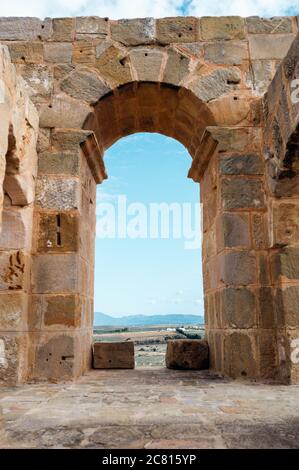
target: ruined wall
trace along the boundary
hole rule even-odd
[[[27,379],[28,360],[28,347],[29,341],[27,320],[30,285],[32,227],[33,219],[33,206],[37,168],[37,158],[36,145],[38,130],[38,113],[29,98],[25,89],[25,82],[17,73],[11,62],[7,46],[0,45],[0,52],[0,183],[0,211],[2,223],[0,229],[0,383],[15,383]]]
[[[31,299],[29,313],[30,339],[28,376],[35,378],[62,379],[76,377],[89,367],[92,317],[95,209],[95,186],[106,177],[103,159],[105,150],[120,138],[135,132],[159,132],[179,140],[189,151],[192,160],[189,175],[196,183],[201,182],[204,217],[203,261],[207,325],[212,368],[233,377],[291,380],[289,374],[280,374],[279,345],[273,300],[274,284],[270,263],[272,255],[270,225],[272,215],[270,179],[265,171],[264,128],[265,123],[262,98],[298,32],[297,17],[271,19],[228,17],[142,19],[113,21],[106,18],[80,17],[39,20],[35,18],[0,18],[0,41],[8,46],[12,60],[25,81],[27,90],[39,113],[38,169],[34,213],[32,272],[30,282]]]
[[[299,142],[298,134],[299,124],[299,34],[279,67],[273,80],[264,98],[265,127],[264,132],[264,154],[266,163],[267,201],[269,208],[269,236],[272,291],[268,301],[274,313],[274,321],[277,332],[278,356],[278,370],[282,380],[298,384],[299,376],[299,363],[292,359],[299,344],[299,271],[298,267],[299,255],[298,245],[299,241]]]

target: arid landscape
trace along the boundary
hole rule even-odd
[[[173,339],[195,338],[198,339],[204,337],[204,326],[198,326],[192,325],[188,326],[166,325],[153,325],[151,326],[145,326],[121,328],[105,326],[101,327],[95,327],[94,332],[94,338],[95,342],[101,342],[134,341],[135,345],[135,367],[149,368],[165,367],[165,356],[167,341]]]

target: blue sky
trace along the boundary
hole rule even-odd
[[[152,16],[157,17],[181,15],[212,16],[233,15],[249,16],[254,15],[265,16],[267,17],[281,15],[298,15],[299,11],[298,0],[222,0],[221,2],[214,0],[141,0],[135,1],[127,0],[23,0],[11,0],[7,2],[2,1],[0,7],[0,16],[36,16],[42,18],[49,16],[56,17],[65,16],[88,15],[96,15],[104,17],[108,16],[113,19]]]
[[[203,313],[201,258],[200,249],[185,249],[184,239],[168,239],[96,239],[95,298],[95,310],[116,316],[125,314],[186,313]],[[158,134],[136,134],[120,140],[105,153],[105,163],[110,178],[98,187],[98,202],[104,201],[116,204],[116,195],[126,194],[128,203],[135,202],[149,203],[160,202],[199,203],[199,185],[186,177],[192,159],[185,148],[175,140]],[[195,217],[191,226],[195,228]],[[103,214],[97,216],[100,220]]]

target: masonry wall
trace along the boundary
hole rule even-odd
[[[24,249],[4,243],[2,274],[4,296],[16,290],[25,296],[25,307],[18,311],[27,312],[27,326],[8,334],[13,340],[10,347],[11,369],[1,369],[5,380],[18,382],[27,378],[58,380],[77,377],[90,366],[94,259],[93,250],[95,230],[95,188],[106,176],[103,158],[105,150],[120,138],[135,132],[159,132],[177,139],[189,150],[192,160],[189,176],[202,184],[202,199],[204,210],[204,236],[203,259],[207,329],[211,352],[211,368],[233,377],[296,381],[298,376],[282,365],[291,361],[290,340],[283,350],[285,357],[281,360],[281,332],[289,329],[284,300],[280,309],[276,292],[285,281],[293,288],[297,284],[296,251],[281,254],[273,244],[272,221],[279,211],[276,199],[283,178],[278,178],[273,189],[268,152],[274,145],[266,129],[275,129],[274,116],[278,116],[281,128],[289,120],[274,84],[271,110],[264,112],[262,98],[298,32],[297,17],[265,19],[255,17],[153,18],[112,21],[107,18],[79,17],[40,20],[36,18],[0,18],[0,41],[6,44],[19,74],[24,78],[27,92],[39,113],[38,175],[35,169],[36,118],[21,117],[22,126],[4,126],[5,161],[4,185],[9,215],[29,214],[25,232],[33,233]],[[29,166],[15,165],[15,130],[19,129],[26,150],[17,161],[31,162]],[[291,122],[284,136],[278,160],[290,149]],[[279,197],[297,197],[292,173],[284,191]],[[16,267],[25,279],[23,285],[13,273],[13,286],[5,280]],[[7,239],[12,230],[9,225],[0,235]],[[279,328],[277,323],[277,312],[283,317]],[[273,266],[280,266],[281,272],[276,275]],[[1,315],[5,324],[8,315]],[[291,334],[297,334],[296,325]]]
[[[0,49],[0,120],[1,124],[0,133],[0,214],[1,218],[0,233],[0,384],[14,384],[28,379],[28,352],[29,338],[27,321],[30,314],[28,305],[30,288],[31,252],[33,215],[33,207],[37,161],[36,143],[38,130],[38,115],[34,106],[28,97],[24,80],[16,73],[15,68],[11,63],[7,47],[2,45]]]

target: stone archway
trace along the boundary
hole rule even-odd
[[[273,292],[272,271],[270,267],[269,220],[271,213],[263,147],[264,117],[261,98],[273,77],[276,61],[284,58],[298,30],[295,18],[286,18],[278,24],[273,20],[230,18],[180,18],[121,20],[116,22],[94,17],[45,20],[29,19],[2,19],[0,25],[0,39],[6,40],[19,73],[25,78],[31,98],[38,108],[40,120],[38,170],[35,201],[29,317],[28,369],[24,375],[36,379],[61,379],[77,377],[90,367],[93,302],[93,241],[95,230],[95,185],[107,177],[104,165],[104,150],[120,137],[139,131],[160,132],[175,138],[187,147],[192,158],[189,176],[200,184],[204,211],[203,264],[207,334],[211,355],[211,368],[235,378],[298,380],[286,374],[282,377],[274,309],[268,301]],[[261,67],[261,61],[271,62],[267,69]]]

